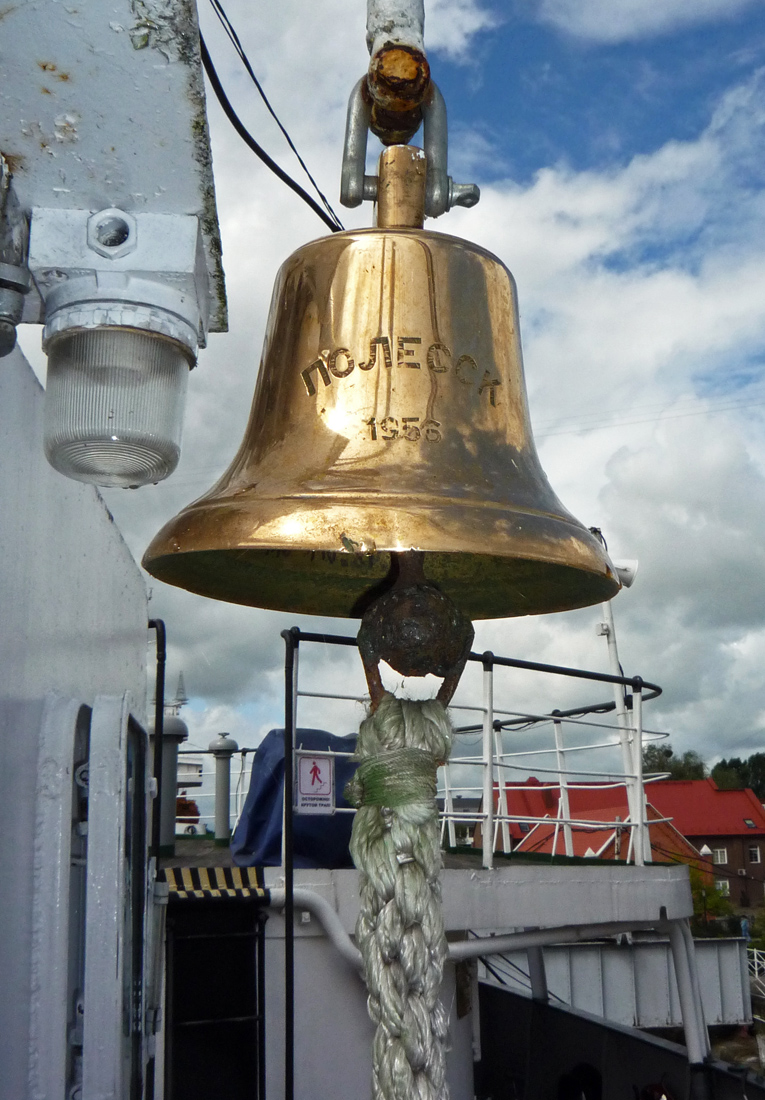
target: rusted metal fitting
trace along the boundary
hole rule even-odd
[[[437,217],[456,205],[471,207],[478,201],[481,193],[475,184],[456,184],[447,173],[448,134],[445,102],[435,82],[431,79],[421,108],[424,125],[424,150],[427,162],[427,174],[425,212],[428,217]],[[355,85],[349,98],[341,180],[341,202],[348,207],[356,207],[366,200],[373,201],[377,199],[378,177],[365,175],[368,132],[371,126],[371,98],[365,75]],[[393,144],[407,144],[403,139]]]
[[[387,44],[372,57],[367,78],[367,90],[371,103],[370,129],[385,144],[406,144],[416,132],[422,121],[422,105],[430,87],[430,68],[424,52],[412,46],[392,42]]]
[[[27,217],[20,204],[12,184],[11,163],[0,153],[0,358],[8,355],[14,348],[16,341],[16,327],[22,319],[24,298],[31,286],[31,279],[27,264],[29,235],[29,227]]]
[[[422,676],[433,674],[444,679],[436,697],[447,706],[456,688],[468,657],[474,636],[472,624],[450,599],[426,578],[423,569],[424,553],[415,551],[391,554],[391,587],[371,603],[363,615],[358,642],[370,694],[372,711],[376,708],[385,692],[378,667],[381,659],[404,676]]]

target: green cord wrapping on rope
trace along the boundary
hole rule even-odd
[[[355,937],[363,957],[370,1016],[377,1026],[373,1047],[372,1100],[446,1100],[445,1059],[448,1018],[439,997],[447,946],[442,915],[439,873],[442,866],[436,800],[436,767],[449,758],[452,730],[445,707],[435,699],[422,702],[400,700],[386,693],[375,712],[362,722],[355,755],[362,763],[345,792],[358,806],[349,849],[360,874],[360,909]]]
[[[353,778],[346,786],[346,798],[357,807],[368,805],[396,807],[412,802],[432,800],[436,795],[436,768],[432,754],[424,750],[412,749],[403,749],[381,754],[364,761],[359,767]]]

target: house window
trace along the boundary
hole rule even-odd
[[[748,858],[750,863],[758,864],[761,862],[760,855],[760,850],[758,845],[750,845],[748,848]]]
[[[728,861],[727,848],[717,848],[713,850],[713,864],[718,865],[726,864]]]
[[[745,817],[744,822],[747,828],[754,829],[756,828],[755,822],[751,819]]]
[[[728,879],[717,879],[715,882],[715,887],[719,894],[726,897],[730,896],[730,883]]]

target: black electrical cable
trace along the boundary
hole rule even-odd
[[[342,224],[328,200],[321,190],[296,147],[286,129],[278,117],[253,69],[236,31],[220,0],[210,0],[211,5],[247,72],[259,93],[267,109],[276,123],[330,216],[341,230]]]
[[[202,62],[211,85],[222,108],[235,130],[248,146],[276,176],[307,203],[329,228],[333,232],[339,232],[343,227],[331,219],[309,194],[286,173],[265,151],[252,136],[242,123],[231,104],[221,84],[203,38],[200,33],[200,46]]]

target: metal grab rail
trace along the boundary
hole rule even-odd
[[[442,838],[455,848],[459,831],[480,824],[484,866],[491,867],[495,849],[527,851],[533,834],[538,841],[544,825],[552,829],[552,854],[574,855],[574,834],[578,831],[604,834],[596,842],[598,856],[621,836],[628,840],[627,859],[641,864],[649,859],[642,770],[642,736],[663,736],[642,728],[642,698],[655,698],[662,689],[637,677],[620,676],[487,654],[470,653],[470,660],[483,666],[483,700],[481,706],[453,703],[452,710],[478,711],[483,717],[481,724],[455,728],[455,749],[449,766],[440,772],[440,794],[443,799]],[[496,671],[514,668],[620,685],[633,689],[626,708],[628,723],[595,718],[615,709],[615,703],[600,703],[540,714],[501,710],[494,703]],[[628,810],[623,821],[606,820],[595,810],[588,819],[572,815],[570,808],[571,789],[627,789]],[[543,790],[553,795],[559,804],[541,817],[511,811],[515,792],[529,789],[517,773],[538,773],[544,780]],[[254,748],[238,749],[239,765],[231,800],[234,822],[239,819],[249,787]],[[571,760],[571,754],[626,748],[629,770],[588,767]],[[532,726],[536,732],[552,733],[555,742],[506,752],[502,736],[520,726]],[[211,789],[193,791],[200,810],[198,817],[177,818],[181,827],[206,829],[214,821],[214,809],[207,809],[214,796]],[[299,689],[296,658],[293,679],[294,710],[304,697],[364,704],[364,694],[337,694]],[[304,632],[296,629],[288,633],[297,658],[300,641],[356,647],[356,638]],[[481,732],[481,753],[461,755],[460,744],[464,737]],[[184,749],[178,756],[197,757],[206,763],[210,750]],[[513,844],[511,833],[519,823],[529,826],[524,835]],[[551,757],[549,767],[531,764],[534,756]],[[211,788],[211,769],[203,768],[203,784]],[[289,745],[293,759],[303,751],[298,743]],[[568,745],[564,736],[570,724],[576,735]],[[476,781],[469,780],[465,773],[472,769],[481,773]],[[596,732],[594,743],[587,744],[586,731]],[[354,813],[343,806],[335,812]],[[297,730],[297,717],[293,716],[293,729]]]

